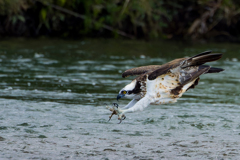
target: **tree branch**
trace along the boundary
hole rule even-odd
[[[42,3],[44,5],[50,6],[51,7],[62,12],[66,13],[70,15],[72,15],[79,18],[83,19],[87,19],[89,18],[84,15],[82,15],[78,13],[72,11],[56,5],[48,3],[43,2],[40,0],[32,0],[35,1]],[[102,24],[101,24],[95,20],[90,19],[92,23],[97,24],[98,24],[103,28],[113,32],[115,32],[120,35],[124,37],[131,38],[129,39],[134,39],[135,37],[124,32],[120,30],[114,28],[108,25]]]

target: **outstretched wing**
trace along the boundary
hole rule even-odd
[[[129,76],[140,75],[146,73],[150,71],[153,71],[161,67],[161,65],[150,65],[148,66],[143,66],[135,68],[130,69],[125,71],[122,75],[123,78],[125,78]]]
[[[184,58],[176,59],[167,63],[163,65],[159,68],[151,73],[148,78],[149,80],[153,80],[157,78],[159,76],[166,73],[171,69],[173,69],[177,67],[179,67],[182,69],[193,66],[199,66],[207,62],[215,61],[221,58],[222,56],[222,54],[218,54],[218,53],[211,54],[211,51],[206,51],[204,52],[189,58]],[[208,73],[216,71],[213,69],[209,71],[210,72]]]
[[[153,80],[157,78],[159,76],[166,73],[171,69],[178,67],[183,60],[188,59],[186,58],[179,58],[181,59],[176,59],[167,63],[163,65],[159,68],[152,72],[148,77],[149,80]]]

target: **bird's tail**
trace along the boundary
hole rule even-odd
[[[224,69],[220,68],[211,67],[206,73],[218,73],[224,71]]]
[[[202,70],[204,68],[209,67],[209,71],[208,69],[207,72],[204,73],[218,73],[222,71],[224,71],[224,69],[220,68],[213,67],[206,65],[200,65],[199,68],[199,70]]]

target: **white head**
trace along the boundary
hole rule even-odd
[[[121,89],[117,97],[117,100],[124,97],[129,99],[133,99],[136,95],[136,92],[138,92],[138,90],[136,90],[136,86],[137,82],[136,79],[134,80],[129,84],[127,85],[122,89]]]

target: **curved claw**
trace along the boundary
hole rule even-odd
[[[117,103],[113,103],[113,106],[115,107],[111,108],[108,106],[105,107],[110,110],[112,113],[109,117],[108,123],[110,121],[113,115],[118,115],[117,111],[113,108],[116,107],[118,110],[118,104]]]
[[[113,115],[117,115],[116,111],[114,109],[112,113],[109,117],[108,123],[110,121]]]
[[[120,124],[122,122],[122,118],[119,123],[117,124]]]
[[[109,117],[108,123],[110,121],[113,115],[118,115],[118,119],[121,121],[117,124],[120,124],[124,119],[125,121],[126,117],[123,113],[123,110],[122,110],[118,108],[118,104],[117,103],[113,103],[113,107],[112,108],[108,106],[105,107],[110,110],[112,113]]]
[[[119,115],[119,118],[117,118],[121,121],[117,124],[120,124],[124,119],[125,121],[126,117],[125,115]]]

